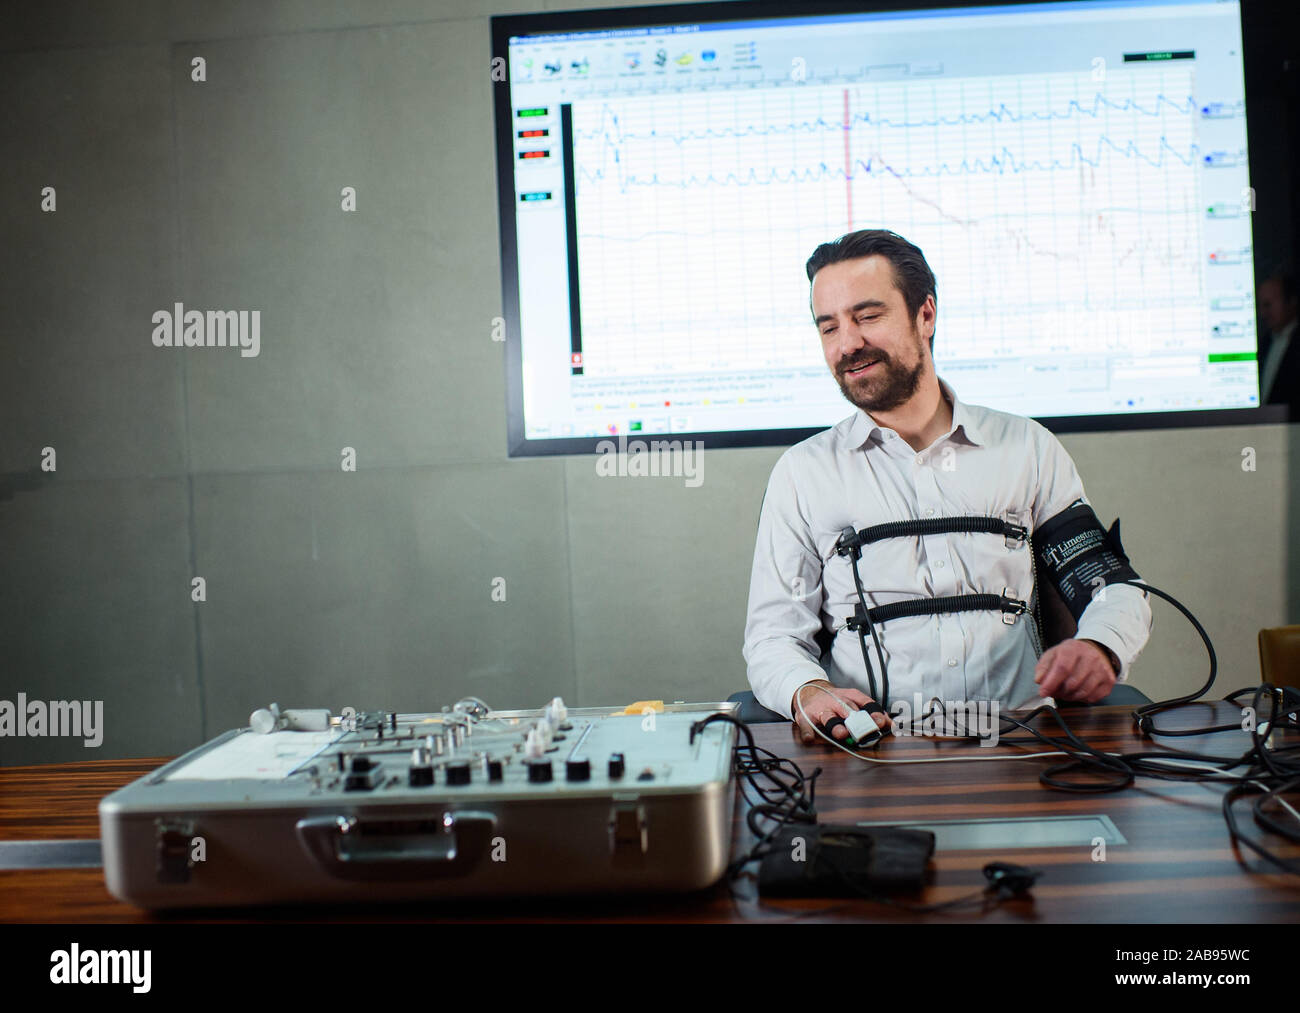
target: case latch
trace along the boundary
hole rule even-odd
[[[610,812],[609,824],[610,852],[614,857],[639,857],[648,851],[648,829],[646,819],[645,807],[637,801],[616,801]]]
[[[187,883],[190,879],[190,871],[193,866],[191,855],[195,834],[195,824],[193,820],[167,820],[159,819],[155,821],[156,833],[156,871],[158,881],[164,883]]]

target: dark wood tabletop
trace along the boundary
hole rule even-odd
[[[932,883],[905,903],[935,904],[971,894],[984,886],[983,865],[998,858],[1043,871],[1030,899],[1011,900],[994,909],[921,914],[860,899],[758,899],[753,876],[693,894],[497,903],[295,907],[160,913],[138,910],[109,895],[100,869],[0,870],[0,922],[335,921],[458,921],[759,922],[849,920],[917,921],[1251,923],[1300,921],[1300,877],[1280,873],[1246,848],[1233,846],[1220,809],[1225,786],[1139,778],[1134,786],[1109,794],[1077,794],[1050,789],[1039,782],[1038,773],[1062,758],[884,766],[860,761],[823,744],[803,745],[787,723],[752,726],[756,743],[796,762],[807,773],[823,768],[816,784],[817,809],[822,822],[945,820],[1105,813],[1128,842],[1108,847],[1104,861],[1095,861],[1091,847],[937,852]],[[97,804],[103,796],[165,763],[170,757],[0,768],[0,841],[98,838]],[[1140,737],[1125,706],[1065,710],[1072,729],[1096,748],[1119,752],[1163,747],[1239,756],[1250,744],[1246,732],[1151,740]],[[999,754],[1005,758],[1039,749],[1003,744],[993,749],[933,738],[888,738],[873,754],[887,760]],[[1159,717],[1165,728],[1189,728],[1239,721],[1239,708],[1220,700]],[[1258,828],[1243,800],[1239,818],[1245,830],[1281,856],[1300,860],[1300,848]],[[733,854],[742,854],[753,841],[743,819],[747,808],[738,795],[734,821]],[[1040,716],[1034,726],[1048,734],[1060,734],[1050,717]]]

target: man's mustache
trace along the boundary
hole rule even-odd
[[[887,364],[887,357],[881,353],[871,353],[861,355],[851,360],[842,361],[838,372],[842,375],[865,364],[874,360]]]

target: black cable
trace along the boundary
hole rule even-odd
[[[772,840],[781,827],[795,822],[818,823],[814,806],[815,781],[822,771],[820,767],[807,777],[795,762],[757,746],[747,724],[729,715],[718,713],[696,722],[691,726],[690,741],[709,724],[720,721],[732,724],[744,734],[747,743],[734,746],[733,767],[742,778],[739,784],[742,796],[750,805],[745,822],[757,840],[747,853],[728,866],[726,876],[733,901],[737,900],[733,886],[745,866],[770,854]],[[978,904],[985,913],[1019,893],[1001,884],[990,874],[993,864],[984,868],[992,883],[984,890],[947,901],[926,905],[910,904],[886,895],[855,879],[831,863],[832,867],[850,890],[860,897],[913,913],[936,913]],[[759,773],[776,785],[783,801],[771,802],[771,790],[758,782]],[[745,788],[746,781],[757,792],[763,802],[751,803]],[[772,821],[771,830],[763,831],[759,823],[765,819]],[[774,771],[790,777],[788,782],[777,776]],[[824,910],[804,914],[826,914]]]
[[[1251,807],[1257,824],[1289,840],[1300,841],[1300,832],[1285,828],[1264,810],[1265,805],[1300,786],[1300,756],[1296,756],[1297,745],[1279,749],[1267,747],[1266,740],[1278,727],[1294,727],[1285,717],[1279,725],[1279,716],[1289,714],[1289,708],[1278,702],[1277,688],[1265,683],[1253,690],[1252,707],[1258,716],[1263,699],[1269,700],[1268,735],[1260,735],[1260,721],[1250,728],[1251,748],[1238,757],[1225,757],[1181,751],[1149,751],[1111,756],[1100,753],[1077,738],[1056,708],[1045,705],[1028,714],[1026,721],[1045,711],[1050,712],[1067,734],[1064,739],[1047,736],[1006,714],[999,717],[1024,729],[1043,742],[1070,755],[1069,763],[1056,765],[1040,773],[1040,781],[1052,788],[1077,792],[1106,792],[1129,786],[1137,775],[1172,781],[1234,782],[1223,797],[1222,810],[1231,838],[1242,843],[1270,863],[1287,872],[1300,874],[1300,864],[1273,854],[1267,847],[1246,835],[1236,817],[1232,804],[1247,795],[1259,794]],[[1110,780],[1087,785],[1062,780],[1058,774],[1085,769],[1111,775]],[[1157,761],[1182,758],[1220,765],[1218,771],[1171,769]],[[1244,774],[1232,775],[1227,772],[1239,767],[1246,767]],[[1236,724],[1226,730],[1242,730]]]
[[[1255,793],[1252,811],[1256,824],[1289,840],[1300,841],[1300,832],[1283,827],[1265,808],[1300,785],[1300,744],[1270,748],[1266,741],[1279,729],[1300,729],[1300,692],[1266,683],[1237,690],[1223,698],[1232,704],[1247,693],[1252,693],[1251,709],[1256,719],[1248,729],[1252,746],[1238,757],[1225,757],[1173,749],[1111,754],[1100,751],[1077,737],[1057,708],[1041,704],[1022,720],[1001,713],[1000,719],[1029,733],[1029,738],[999,739],[1017,745],[1041,742],[1068,759],[1039,772],[1039,781],[1049,788],[1077,793],[1102,793],[1130,787],[1138,776],[1181,782],[1233,782],[1223,798],[1223,813],[1232,841],[1240,841],[1262,858],[1285,871],[1300,874],[1300,865],[1276,855],[1244,834],[1233,810],[1233,802]],[[1159,729],[1151,718],[1157,713],[1192,704],[1211,690],[1217,675],[1217,657],[1207,632],[1191,612],[1172,596],[1139,580],[1123,579],[1112,583],[1128,584],[1167,600],[1190,621],[1205,645],[1210,663],[1207,682],[1194,693],[1144,705],[1132,711],[1136,723],[1143,734],[1178,737],[1243,730],[1241,723],[1176,730]],[[874,698],[887,708],[888,676],[881,646],[869,613],[857,563],[860,553],[853,541],[845,541],[842,553],[849,556],[862,615],[857,631]],[[871,632],[881,665],[885,700],[875,696],[875,683],[865,639],[866,630]],[[1064,733],[1059,737],[1046,735],[1026,723],[1045,712],[1050,713]],[[760,843],[768,843],[783,824],[793,819],[779,806],[758,815],[780,820]],[[1167,762],[1181,760],[1216,766],[1215,770],[1170,767]],[[1259,716],[1263,699],[1269,704],[1268,734],[1261,737]],[[1080,782],[1069,775],[1089,773],[1095,780]],[[923,721],[933,712],[933,698]],[[1244,774],[1229,773],[1243,767]]]
[[[872,636],[881,666],[883,697],[875,695],[875,684],[865,642],[865,636],[860,624],[858,630],[859,638],[874,700],[882,706],[888,714],[889,708],[889,684],[887,668],[879,640],[866,603],[865,591],[860,576],[858,565],[860,553],[856,548],[849,554],[856,591],[861,609],[861,619]]]
[[[791,760],[777,756],[755,744],[751,730],[747,724],[728,714],[717,713],[691,724],[690,742],[708,724],[720,721],[732,724],[744,734],[747,744],[734,746],[733,767],[737,774],[745,778],[763,801],[751,805],[746,817],[747,825],[757,839],[749,852],[729,864],[726,874],[729,885],[746,865],[763,857],[765,849],[783,826],[792,823],[816,823],[815,798],[815,781],[822,771],[820,767],[808,776]],[[764,833],[757,823],[763,818],[772,820],[772,828]],[[770,789],[759,782],[758,775],[762,775],[776,787]],[[777,774],[789,776],[788,782]]]
[[[1167,601],[1180,611],[1191,623],[1203,641],[1208,652],[1210,664],[1208,679],[1200,689],[1188,695],[1144,705],[1134,710],[1133,715],[1140,729],[1145,733],[1173,736],[1203,734],[1198,730],[1169,731],[1156,729],[1151,717],[1158,712],[1195,701],[1206,694],[1214,684],[1217,672],[1217,658],[1211,641],[1204,628],[1190,611],[1171,595],[1139,580],[1115,580],[1114,584],[1127,584],[1155,594]]]
[[[1300,830],[1280,824],[1271,816],[1263,811],[1263,805],[1270,800],[1283,794],[1300,789],[1300,775],[1285,783],[1272,791],[1264,793],[1252,805],[1253,814],[1257,823],[1270,831],[1286,838],[1294,843],[1300,843]]]
[[[986,914],[1014,895],[998,889],[992,884],[983,890],[946,901],[926,905],[912,904],[898,900],[872,887],[869,882],[861,882],[833,863],[826,863],[827,867],[834,871],[845,885],[861,898],[893,907],[912,913],[936,913],[975,903],[983,905],[980,914]]]
[[[1243,833],[1235,818],[1232,808],[1233,802],[1250,792],[1262,792],[1266,795],[1272,795],[1276,792],[1244,782],[1226,791],[1223,801],[1222,810],[1233,840],[1242,842],[1254,852],[1282,870],[1300,876],[1300,864],[1275,855],[1261,844],[1251,839]]]
[[[1218,773],[1196,770],[1177,771],[1157,762],[1161,759],[1178,759],[1173,753],[1146,752],[1108,756],[1080,742],[1055,708],[1040,708],[1028,717],[1048,709],[1066,733],[1069,742],[1044,736],[1013,718],[1008,720],[1071,756],[1069,761],[1040,772],[1040,781],[1051,788],[1075,792],[1106,792],[1129,786],[1138,775],[1167,780],[1236,781],[1223,798],[1223,812],[1232,840],[1240,840],[1271,863],[1287,871],[1300,873],[1300,865],[1272,854],[1267,848],[1245,836],[1236,820],[1231,804],[1248,793],[1261,793],[1252,808],[1258,824],[1292,840],[1291,835],[1264,812],[1264,806],[1300,782],[1300,767],[1294,754],[1296,746],[1270,749],[1259,733],[1259,720],[1250,726],[1251,748],[1237,758],[1213,757],[1177,751],[1182,757],[1221,765]],[[1191,694],[1141,706],[1132,715],[1143,734],[1182,737],[1243,729],[1239,723],[1180,730],[1159,729],[1152,720],[1155,714],[1190,704],[1202,698],[1213,686],[1217,673],[1217,657],[1207,632],[1194,615],[1173,596],[1139,580],[1125,579],[1111,582],[1130,585],[1165,599],[1186,617],[1204,642],[1210,661],[1208,678],[1203,686]],[[1264,683],[1257,687],[1238,690],[1224,698],[1232,702],[1247,692],[1252,692],[1252,712],[1258,718],[1262,697],[1269,699],[1269,736],[1280,727],[1297,728],[1287,704],[1290,691]],[[1062,779],[1061,775],[1084,770],[1110,777],[1087,785]],[[1245,775],[1231,775],[1227,772],[1245,766]]]

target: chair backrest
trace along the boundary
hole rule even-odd
[[[1043,651],[1075,636],[1077,632],[1077,624],[1073,616],[1056,589],[1050,582],[1040,581],[1037,587],[1038,599],[1036,604]]]
[[[1300,688],[1300,624],[1280,627],[1260,629],[1258,636],[1262,681],[1274,685]]]

